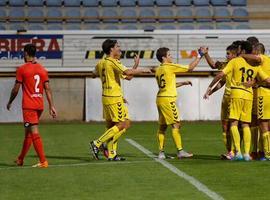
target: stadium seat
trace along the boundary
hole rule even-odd
[[[138,0],[138,5],[143,7],[146,6],[154,6],[154,0]]]
[[[214,26],[211,24],[201,24],[201,26],[200,24],[198,28],[201,30],[210,30],[214,29]]]
[[[14,8],[14,7],[10,9],[9,14],[10,21],[24,21],[24,19],[23,19],[25,16],[25,12],[23,7],[19,8],[18,7]]]
[[[135,23],[137,22],[136,17],[137,16],[136,11],[135,9],[130,9],[126,8],[128,9],[123,9],[121,13],[121,17],[123,17],[123,18],[121,21],[124,23]],[[124,19],[126,17],[132,17],[135,19]]]
[[[64,6],[71,7],[80,7],[81,1],[79,0],[64,0]]]
[[[122,29],[125,30],[137,30],[138,29],[136,25],[126,25],[125,27],[124,25]]]
[[[28,30],[46,30],[45,25],[43,24],[29,24],[28,26]]]
[[[8,1],[10,6],[24,6],[25,5],[25,1],[23,0],[10,0]]]
[[[227,6],[228,4],[227,0],[211,0],[211,4],[214,6]]]
[[[162,9],[160,9],[158,15],[160,17],[166,17],[169,19],[159,19],[159,22],[164,23],[173,23],[174,21],[174,15],[173,10],[166,8]]]
[[[9,30],[25,30],[25,25],[22,23],[11,23],[9,26]]]
[[[42,0],[27,0],[27,2],[28,6],[32,7],[35,6],[43,6],[44,5],[44,1]]]
[[[247,22],[248,20],[247,18],[245,19],[241,18],[243,17],[248,17],[248,13],[246,9],[244,8],[238,8],[234,9],[232,13],[233,19],[234,21],[239,22]]]
[[[0,8],[0,21],[2,22],[7,20],[4,19],[3,18],[7,17],[7,13],[5,8]]]
[[[175,0],[175,5],[178,6],[191,6],[192,5],[192,1],[190,0]]]
[[[228,11],[227,7],[223,7],[225,8],[215,8],[214,11],[214,17],[217,17],[216,21],[219,22],[230,22],[231,20],[230,16],[231,17],[229,10]]]
[[[99,5],[99,0],[82,0],[82,2],[83,6],[90,7],[98,7]]]
[[[103,13],[102,16],[103,17],[107,18],[102,20],[104,21],[102,22],[107,23],[117,23],[118,21],[117,17],[118,17],[117,11],[114,9],[107,8],[105,9],[104,9],[102,13]]]
[[[247,6],[247,0],[230,0],[230,4],[233,6]]]
[[[109,26],[105,26],[104,29],[105,30],[119,30],[119,27],[114,25],[107,25]]]
[[[180,25],[180,30],[194,30],[195,28],[193,24],[182,24],[184,25]]]
[[[205,8],[197,8],[195,14],[196,17],[199,17],[195,20],[197,20],[197,22],[212,22],[211,16],[212,18],[212,16],[209,8],[203,7]],[[207,17],[205,18],[202,17]]]
[[[116,7],[117,5],[117,0],[102,0],[101,3],[102,6],[107,7]]]
[[[173,0],[156,0],[157,7],[158,6],[173,6]]]
[[[69,8],[64,10],[64,17],[66,17],[66,22],[79,22],[81,21],[80,17],[81,18],[80,8],[78,7],[76,8]]]
[[[84,26],[84,30],[100,30],[100,27],[96,25],[90,24],[85,24]]]
[[[5,6],[7,1],[5,0],[0,0],[0,6]]]
[[[99,14],[97,9],[89,8],[87,9],[86,9],[83,16],[86,17],[84,21],[87,23],[99,23],[99,18],[98,20]],[[90,17],[93,19],[87,19],[87,17],[91,18]]]
[[[194,7],[195,6],[209,6],[209,0],[193,0]]]
[[[43,22],[44,20],[45,15],[44,14],[44,10],[41,8],[33,7],[35,8],[28,8],[27,17],[28,15],[28,21],[33,22]]]
[[[244,29],[244,30],[248,29],[248,30],[252,28],[247,24],[241,24],[239,25],[238,25],[234,28],[237,29]]]
[[[229,24],[217,24],[216,29],[223,30],[230,30],[234,28]]]
[[[48,26],[47,30],[63,30],[63,26],[59,24],[48,24]]]
[[[177,28],[173,25],[164,25],[159,28],[162,30],[174,30]]]
[[[119,3],[121,7],[135,7],[136,5],[136,1],[134,0],[120,0]]]
[[[147,26],[143,26],[143,30],[146,31],[154,31],[156,28],[156,26],[150,25],[145,25]]]
[[[182,18],[178,19],[178,22],[193,22],[193,16],[191,8],[180,8],[177,12],[176,17],[185,17],[181,19]]]
[[[47,6],[54,7],[59,6],[57,7],[62,6],[62,0],[47,0],[45,1]]]
[[[66,30],[81,30],[81,28],[80,24],[76,23],[77,24],[72,23],[70,24],[66,24],[65,29]]]
[[[63,16],[61,8],[50,8],[49,10],[48,8],[47,17],[50,18],[60,18],[58,19],[47,19],[47,21],[53,23],[57,23],[62,22],[61,16],[62,18]]]
[[[154,17],[156,16],[154,10],[149,8],[143,8],[145,9],[141,9],[140,12],[140,21],[143,23],[155,23],[156,20],[153,18],[148,18],[147,20],[147,17]]]
[[[2,24],[0,24],[0,30],[6,30],[6,27]]]

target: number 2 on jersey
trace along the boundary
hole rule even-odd
[[[40,91],[40,89],[38,88],[40,81],[40,76],[39,75],[35,75],[34,77],[35,81],[35,93],[39,93]]]

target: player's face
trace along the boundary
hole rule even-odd
[[[114,47],[113,49],[112,47],[112,52],[114,56],[118,59],[120,59],[122,54],[121,49],[119,43],[116,43]]]
[[[172,59],[173,61],[172,56],[170,52],[171,51],[168,51],[166,57],[164,57],[165,59],[164,58],[165,63],[172,63]]]
[[[226,57],[228,61],[229,61],[236,57],[236,54],[234,52],[230,51],[226,51]]]

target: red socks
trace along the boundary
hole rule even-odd
[[[45,153],[44,153],[42,141],[40,135],[37,133],[32,133],[31,136],[32,134],[32,139],[35,150],[39,157],[41,163],[45,162],[46,160]]]
[[[23,143],[23,147],[19,156],[18,159],[23,160],[24,160],[25,157],[31,146],[32,142],[32,135],[30,133],[26,133],[25,136],[24,142]]]

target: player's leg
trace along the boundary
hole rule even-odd
[[[159,124],[159,128],[157,132],[157,138],[159,150],[159,153],[158,158],[161,159],[165,159],[166,157],[164,150],[165,144],[165,132],[166,134],[167,125],[165,124]],[[162,123],[162,121],[159,122]]]
[[[24,159],[32,144],[32,138],[31,133],[29,133],[25,128],[25,136],[22,148],[20,154],[16,160],[15,162],[18,166],[22,166],[24,162]]]
[[[260,126],[261,135],[263,142],[263,146],[264,154],[266,155],[264,155],[266,159],[270,159],[270,136],[268,127],[269,121],[267,120],[259,120],[259,128]]]

